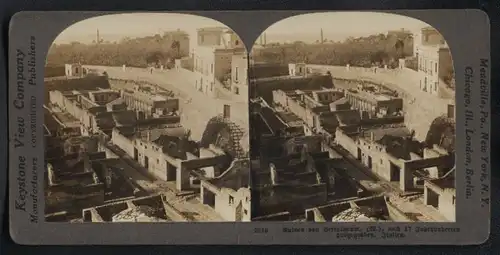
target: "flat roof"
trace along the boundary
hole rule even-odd
[[[376,95],[375,98],[376,100],[381,101],[386,101],[392,99],[388,97],[389,96],[383,95]]]
[[[429,180],[429,182],[441,188],[446,189],[450,189],[455,188],[455,179],[453,178],[448,178],[444,179],[441,179]]]
[[[280,118],[288,124],[292,124],[295,122],[300,122],[302,121],[299,117],[294,114],[290,112],[282,111],[277,112],[277,114],[279,117]]]
[[[441,178],[438,179],[428,180],[428,182],[439,187],[443,189],[455,189],[456,182],[455,181],[455,175],[456,169],[454,168],[447,173]]]
[[[81,125],[78,119],[77,119],[70,114],[66,112],[57,112],[53,113],[54,118],[60,122],[62,124],[67,127],[78,127]]]
[[[312,90],[313,93],[321,93],[338,92],[343,92],[343,90],[338,88],[321,88],[323,89]]]
[[[119,92],[111,89],[107,89],[97,88],[96,90],[92,90],[88,92],[94,94],[104,93],[108,93],[112,92],[117,93]]]
[[[286,126],[283,122],[270,107],[262,107],[259,113],[259,114],[266,125],[267,125],[271,132],[275,133],[282,129],[286,128]]]
[[[166,101],[167,99],[162,96],[158,95],[156,95],[151,99],[154,101]]]
[[[359,137],[366,138],[370,138],[372,133],[373,133],[374,137],[375,142],[376,141],[380,140],[383,136],[388,135],[399,137],[405,137],[410,135],[411,131],[405,126],[401,125],[402,126],[389,126],[375,127],[364,129],[361,131]]]

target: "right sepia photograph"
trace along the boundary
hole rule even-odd
[[[417,19],[393,14],[369,12],[330,12],[293,16],[277,22],[263,32],[252,47],[249,59],[250,109],[250,155],[251,159],[252,221],[368,222],[455,222],[456,205],[455,170],[455,83],[452,56],[445,37],[435,28]]]

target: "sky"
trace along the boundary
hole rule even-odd
[[[281,41],[278,39],[298,37],[294,40],[300,40],[300,34],[306,37],[315,36],[318,40],[320,37],[320,30],[323,29],[325,39],[332,40],[343,40],[350,36],[358,37],[381,33],[385,33],[390,30],[397,30],[403,28],[415,32],[424,27],[429,26],[428,24],[416,19],[394,14],[370,12],[331,12],[329,13],[319,13],[307,14],[291,17],[280,21],[270,26],[266,31],[267,42]]]
[[[279,21],[271,26],[265,31],[268,43],[275,42],[302,40],[308,42],[320,39],[320,30],[323,29],[324,38],[328,40],[343,40],[350,36],[356,37],[387,32],[389,30],[394,30],[403,28],[414,31],[429,25],[416,19],[393,14],[369,12],[332,12],[330,13],[317,13],[295,16]],[[188,33],[191,38],[195,38],[196,29],[200,27],[225,26],[221,23],[212,19],[193,15],[168,13],[130,13],[126,14],[114,14],[91,18],[74,24],[62,32],[53,43],[68,43],[76,41],[84,43],[90,43],[96,39],[96,33],[98,29],[101,38],[106,41],[116,41],[126,37],[142,37],[179,29]]]
[[[195,34],[196,29],[202,27],[225,26],[221,23],[212,19],[193,15],[168,13],[129,13],[127,14],[115,14],[96,17],[84,20],[76,23],[64,30],[53,42],[57,44],[75,42],[89,43],[96,39],[96,34],[98,29],[101,38],[106,41],[114,41],[119,40],[124,37],[137,37],[150,36],[156,34],[162,34],[167,31],[171,31],[179,29],[188,33],[192,39]]]

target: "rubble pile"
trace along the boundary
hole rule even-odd
[[[112,217],[112,222],[167,222],[167,220],[157,217],[158,210],[155,209],[149,206],[138,206],[134,208],[129,208],[117,214]]]
[[[375,217],[370,217],[368,216],[358,208],[350,208],[336,215],[332,218],[332,222],[375,222],[384,221],[380,219]]]

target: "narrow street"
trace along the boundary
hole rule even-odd
[[[109,143],[104,145],[108,150],[124,161],[125,166],[120,167],[124,176],[142,189],[150,194],[156,194],[160,193],[164,194],[169,204],[180,212],[191,221],[198,221],[202,222],[213,221],[223,221],[222,217],[217,214],[213,209],[206,205],[202,204],[198,198],[187,196],[178,196],[178,195],[175,189],[175,183],[160,180],[149,174],[146,169],[115,145]]]
[[[333,149],[345,159],[347,163],[351,165],[348,169],[347,174],[359,181],[362,186],[373,191],[382,193],[390,198],[390,202],[406,213],[408,215],[419,221],[430,221],[443,222],[448,221],[434,208],[425,204],[421,197],[416,198],[412,197],[417,193],[413,192],[406,193],[400,190],[397,182],[392,182],[384,181],[373,173],[372,173],[370,169],[357,160],[354,156],[350,154],[341,147],[336,146],[331,148]]]

